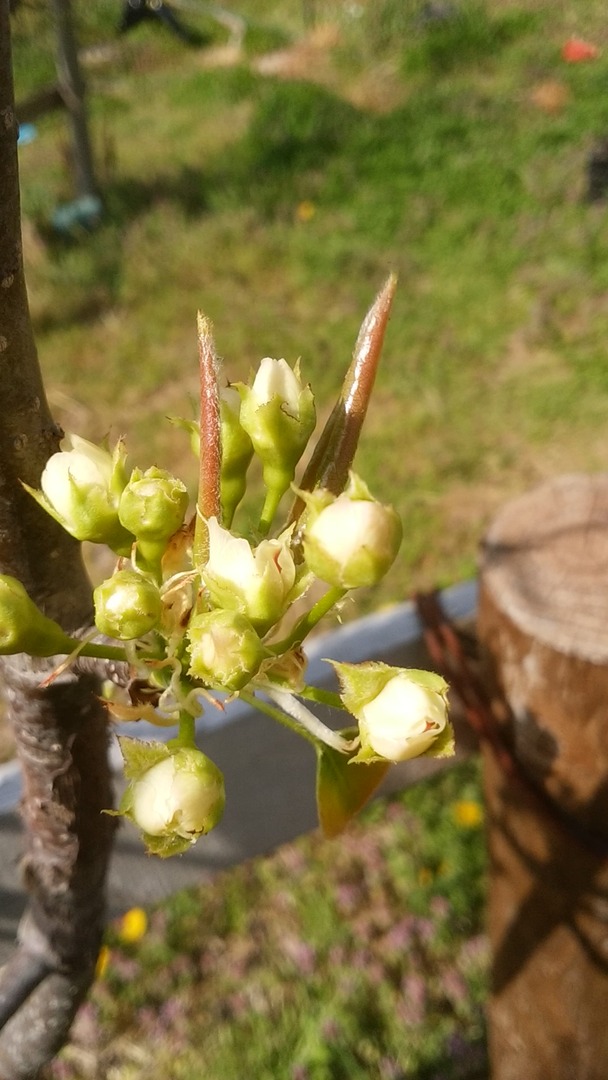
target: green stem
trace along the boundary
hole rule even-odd
[[[178,749],[185,748],[189,749],[196,748],[195,733],[195,719],[193,715],[182,710],[179,715],[179,728],[178,735],[166,744],[173,749]]]
[[[290,634],[280,642],[268,646],[270,652],[274,655],[281,655],[296,646],[301,644],[310,632],[331,609],[335,604],[341,600],[348,590],[334,586],[330,588],[298,622]]]
[[[162,574],[161,561],[167,546],[167,542],[152,542],[139,539],[136,545],[136,554],[135,558],[138,569],[151,575],[158,586],[162,585]]]
[[[267,486],[265,499],[258,527],[262,537],[266,537],[271,527],[281,499],[289,487],[289,480],[287,486],[283,487],[275,485]]]
[[[81,643],[76,640],[71,641],[73,649],[78,651],[78,656],[86,656],[95,658],[127,662],[128,658],[124,648],[116,646],[89,643],[81,646]],[[70,651],[66,649],[66,654]]]
[[[315,748],[322,744],[322,740],[315,737],[305,729],[296,721],[281,710],[264,700],[257,697],[254,693],[250,693],[242,690],[238,696],[248,704],[281,724],[290,730],[309,741]]]

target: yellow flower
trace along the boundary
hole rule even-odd
[[[300,202],[296,208],[295,215],[298,221],[306,223],[312,219],[316,212],[316,207],[310,200],[305,200]]]
[[[98,979],[103,979],[108,968],[110,957],[110,950],[106,945],[102,945],[99,952],[96,964],[95,973],[95,977]]]
[[[134,907],[125,913],[120,921],[118,933],[121,941],[128,944],[139,942],[145,934],[147,929],[148,921],[146,912],[141,907]]]
[[[471,800],[462,800],[455,803],[453,809],[454,817],[457,825],[463,828],[476,828],[481,825],[483,818],[483,811],[481,806],[478,802]]]

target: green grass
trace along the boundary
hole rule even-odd
[[[238,1080],[245,1075],[267,1080],[363,1080],[369,1077],[468,1080],[485,1076],[483,1006],[486,990],[487,949],[482,931],[484,860],[477,767],[469,763],[392,801],[375,805],[337,842],[307,837],[269,859],[259,859],[221,876],[210,886],[181,893],[150,913],[148,930],[136,945],[121,941],[120,923],[110,932],[108,965],[77,1025],[73,1041],[50,1074],[58,1080],[85,1080],[94,1061],[98,1076],[156,1080]]]
[[[394,500],[407,525],[400,563],[373,597],[362,596],[359,610],[474,572],[476,545],[490,514],[505,497],[558,470],[602,467],[608,384],[604,354],[607,277],[605,207],[584,203],[584,164],[593,140],[608,126],[607,59],[568,67],[559,58],[564,37],[577,29],[603,43],[600,9],[536,4],[493,8],[464,3],[457,19],[434,25],[420,22],[420,6],[387,3],[379,19],[364,4],[357,18],[333,7],[340,37],[325,84],[262,77],[249,65],[250,51],[236,67],[204,69],[199,56],[150,26],[126,39],[110,64],[89,70],[89,100],[106,216],[98,232],[61,243],[48,228],[53,208],[71,196],[65,162],[67,133],[62,116],[41,118],[38,139],[21,153],[29,280],[33,314],[52,403],[65,427],[95,436],[126,431],[135,459],[181,467],[192,485],[196,470],[179,435],[161,422],[165,412],[192,415],[196,389],[194,314],[199,307],[212,317],[228,377],[243,378],[264,354],[300,357],[324,414],[337,390],[363,314],[389,269],[398,270],[400,282],[377,391],[357,463],[379,497]],[[33,7],[15,38],[18,93],[48,78],[48,55],[31,49]],[[289,43],[303,28],[276,3],[259,7],[235,5],[257,29],[251,48],[267,48],[260,26]],[[377,78],[391,64],[394,105],[380,114],[362,107],[356,88]],[[547,115],[530,101],[533,88],[545,79],[559,79],[571,96],[562,112]],[[77,7],[85,40],[114,41],[113,14]]]

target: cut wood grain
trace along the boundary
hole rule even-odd
[[[490,680],[503,715],[502,732],[523,770],[559,810],[555,816],[547,812],[501,772],[490,752],[484,754],[490,860],[489,929],[493,950],[493,986],[489,1010],[490,1048],[493,1080],[604,1080],[608,1073],[608,861],[596,851],[608,845],[608,474],[563,476],[507,504],[492,523],[482,547],[478,628]]]

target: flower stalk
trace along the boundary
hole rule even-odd
[[[267,694],[281,709],[285,713],[299,724],[317,743],[321,743],[331,747],[341,753],[346,754],[352,753],[358,740],[349,740],[320,721],[318,717],[292,695],[278,689],[268,690]]]

